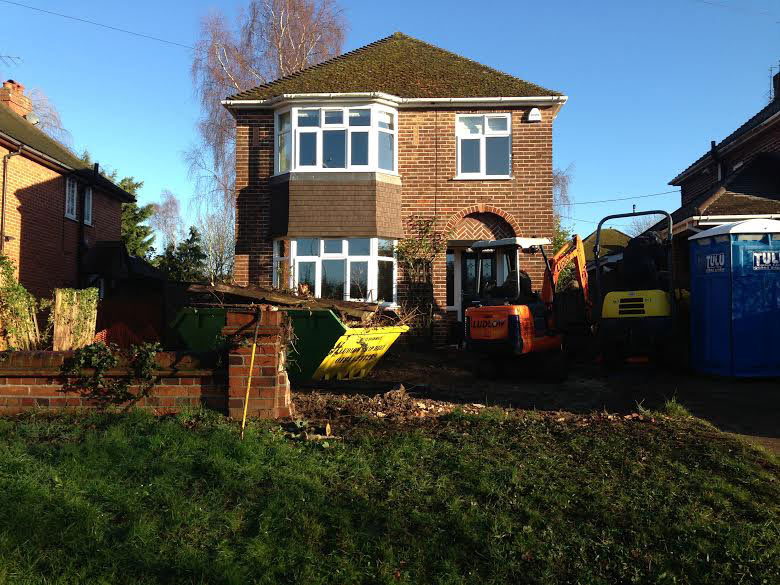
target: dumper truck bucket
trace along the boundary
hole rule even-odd
[[[291,347],[288,353],[288,374],[292,381],[311,380],[352,379],[365,377],[373,368],[400,335],[409,330],[408,326],[396,326],[360,328],[347,327],[330,309],[287,309],[294,334]]]

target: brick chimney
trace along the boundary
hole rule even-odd
[[[773,76],[773,93],[774,101],[780,101],[780,71]]]
[[[0,90],[0,104],[11,109],[14,112],[23,117],[32,111],[32,104],[31,99],[24,94],[24,86],[10,79],[2,83]]]

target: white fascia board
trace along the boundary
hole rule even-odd
[[[444,107],[461,105],[490,107],[505,105],[541,105],[566,104],[568,96],[507,97],[427,98],[404,98],[381,92],[360,92],[358,93],[315,93],[285,94],[262,100],[223,100],[221,104],[230,109],[257,109],[276,108],[291,103],[320,103],[324,100],[344,102],[374,100],[398,108],[428,106]]]
[[[741,215],[708,215],[690,216],[673,225],[673,234],[677,234],[681,232],[686,228],[691,229],[695,228],[694,224],[705,226],[714,226],[751,219],[767,219],[780,220],[780,214],[745,214]],[[665,229],[661,232],[665,235]]]

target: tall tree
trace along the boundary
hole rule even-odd
[[[206,256],[205,262],[207,277],[211,283],[229,283],[232,279],[234,262],[235,240],[234,208],[231,198],[220,205],[212,204],[206,212],[201,215],[198,225],[203,241],[203,250]]]
[[[37,127],[52,138],[64,145],[68,149],[72,149],[72,137],[70,132],[65,128],[58,110],[41,88],[33,88],[29,94],[32,104],[32,111],[38,119]]]
[[[203,19],[191,69],[195,92],[202,109],[202,116],[197,125],[198,139],[185,156],[198,185],[197,193],[200,198],[225,200],[234,197],[234,122],[220,102],[224,97],[293,73],[340,54],[347,26],[342,11],[335,0],[250,0],[234,20],[220,12],[214,12]]]
[[[164,253],[156,258],[156,266],[165,273],[169,280],[180,282],[201,282],[206,280],[205,262],[206,256],[203,250],[201,235],[194,226],[189,228],[189,236],[176,245],[169,242],[166,246]]]
[[[163,239],[163,244],[166,248],[170,245],[175,246],[183,236],[182,222],[180,212],[180,206],[177,196],[171,191],[166,189],[161,192],[162,199],[160,203],[154,204],[154,212],[150,219],[151,226],[159,232]]]

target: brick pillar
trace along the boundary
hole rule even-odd
[[[232,337],[234,341],[228,355],[228,409],[230,417],[238,420],[242,418],[248,378],[252,376],[247,417],[264,418],[279,418],[291,416],[293,412],[289,380],[285,368],[287,347],[286,342],[287,315],[274,307],[264,306],[260,310],[260,319],[254,365],[250,373],[250,365],[255,322],[255,313],[228,312],[226,326],[223,330],[224,335]]]

